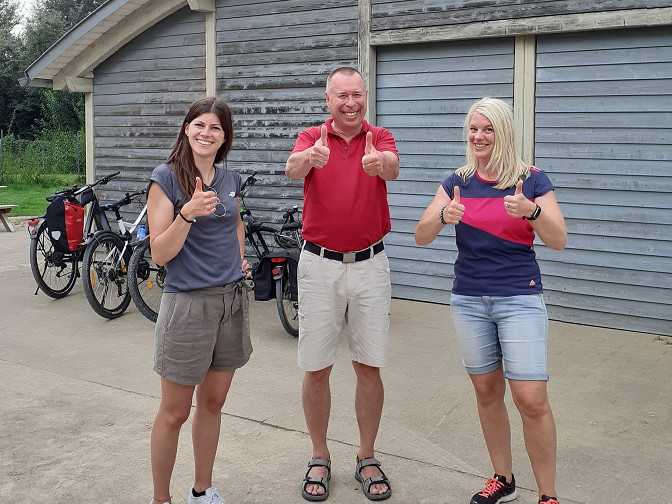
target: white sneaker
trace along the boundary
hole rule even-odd
[[[213,487],[206,489],[205,495],[198,497],[194,497],[193,492],[193,487],[189,490],[188,499],[188,504],[225,504],[225,501],[219,496],[217,488]]]
[[[153,504],[154,503],[154,499],[152,499],[149,504]],[[172,504],[169,502],[165,502],[162,504]]]

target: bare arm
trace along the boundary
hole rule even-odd
[[[542,209],[541,213],[537,219],[533,221],[529,221],[535,231],[541,240],[549,247],[555,250],[563,250],[567,242],[567,233],[566,224],[563,216],[556,199],[553,190],[535,199],[535,203],[539,205]]]
[[[399,159],[395,153],[388,151],[379,151],[372,145],[372,132],[367,132],[366,139],[365,154],[362,159],[362,167],[368,175],[377,176],[384,180],[389,181],[396,179],[399,174]]]
[[[180,252],[189,231],[191,224],[178,215],[174,218],[174,206],[158,184],[152,182],[147,199],[148,219],[150,234],[150,243],[152,258],[157,265],[162,266],[172,259]],[[203,192],[201,180],[197,178],[196,189],[191,199],[181,209],[182,214],[188,220],[193,221],[196,217],[213,214],[218,196],[212,191]]]
[[[313,146],[301,152],[292,153],[287,161],[285,171],[287,177],[291,179],[298,179],[305,178],[312,168],[322,169],[328,161],[330,153],[328,146],[327,129],[326,125],[322,125],[321,130],[321,137],[317,140]]]
[[[504,201],[507,212],[513,218],[531,217],[538,204],[542,211],[538,218],[533,221],[528,221],[541,240],[549,247],[556,250],[563,250],[567,241],[567,233],[565,221],[558,204],[553,191],[550,191],[532,201],[526,198],[522,192],[523,181],[519,181],[516,186],[515,194],[511,196],[505,196]]]
[[[309,173],[312,167],[310,159],[311,148],[290,155],[286,163],[285,173],[288,178],[293,179],[302,179]]]
[[[417,244],[423,246],[432,242],[438,235],[445,225],[441,222],[440,215],[443,208],[443,220],[448,224],[457,225],[461,220],[464,213],[464,207],[460,202],[459,187],[454,187],[454,197],[452,200],[441,185],[439,187],[434,198],[421,217],[415,231],[415,240]]]

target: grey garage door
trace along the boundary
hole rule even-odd
[[[456,251],[452,230],[448,226],[431,245],[422,248],[415,245],[413,233],[420,216],[431,200],[443,178],[465,162],[462,126],[465,114],[473,102],[484,96],[498,97],[512,103],[513,87],[513,38],[484,40],[477,43],[459,42],[383,47],[377,48],[377,125],[387,128],[394,133],[401,160],[400,177],[388,184],[393,229],[385,241],[392,271],[393,297],[446,303],[452,286],[453,268]]]
[[[550,291],[551,316],[569,321],[668,335],[672,334],[672,31],[667,26],[661,29],[627,30],[539,37],[537,43],[536,163],[550,174],[567,221],[569,237],[567,250],[552,257],[549,250],[539,250],[539,256],[544,259],[545,285]]]

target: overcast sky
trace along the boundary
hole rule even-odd
[[[22,25],[26,17],[34,4],[38,0],[19,0],[18,5],[19,3],[19,13],[22,18]],[[15,33],[22,31],[22,28],[16,28],[12,31]]]

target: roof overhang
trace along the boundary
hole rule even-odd
[[[215,12],[215,0],[108,0],[70,30],[24,71],[25,76],[19,81],[22,86],[39,87],[51,87],[56,90],[67,90],[77,92],[92,92],[93,69],[127,43],[152,26],[187,5],[193,10],[207,12]]]

